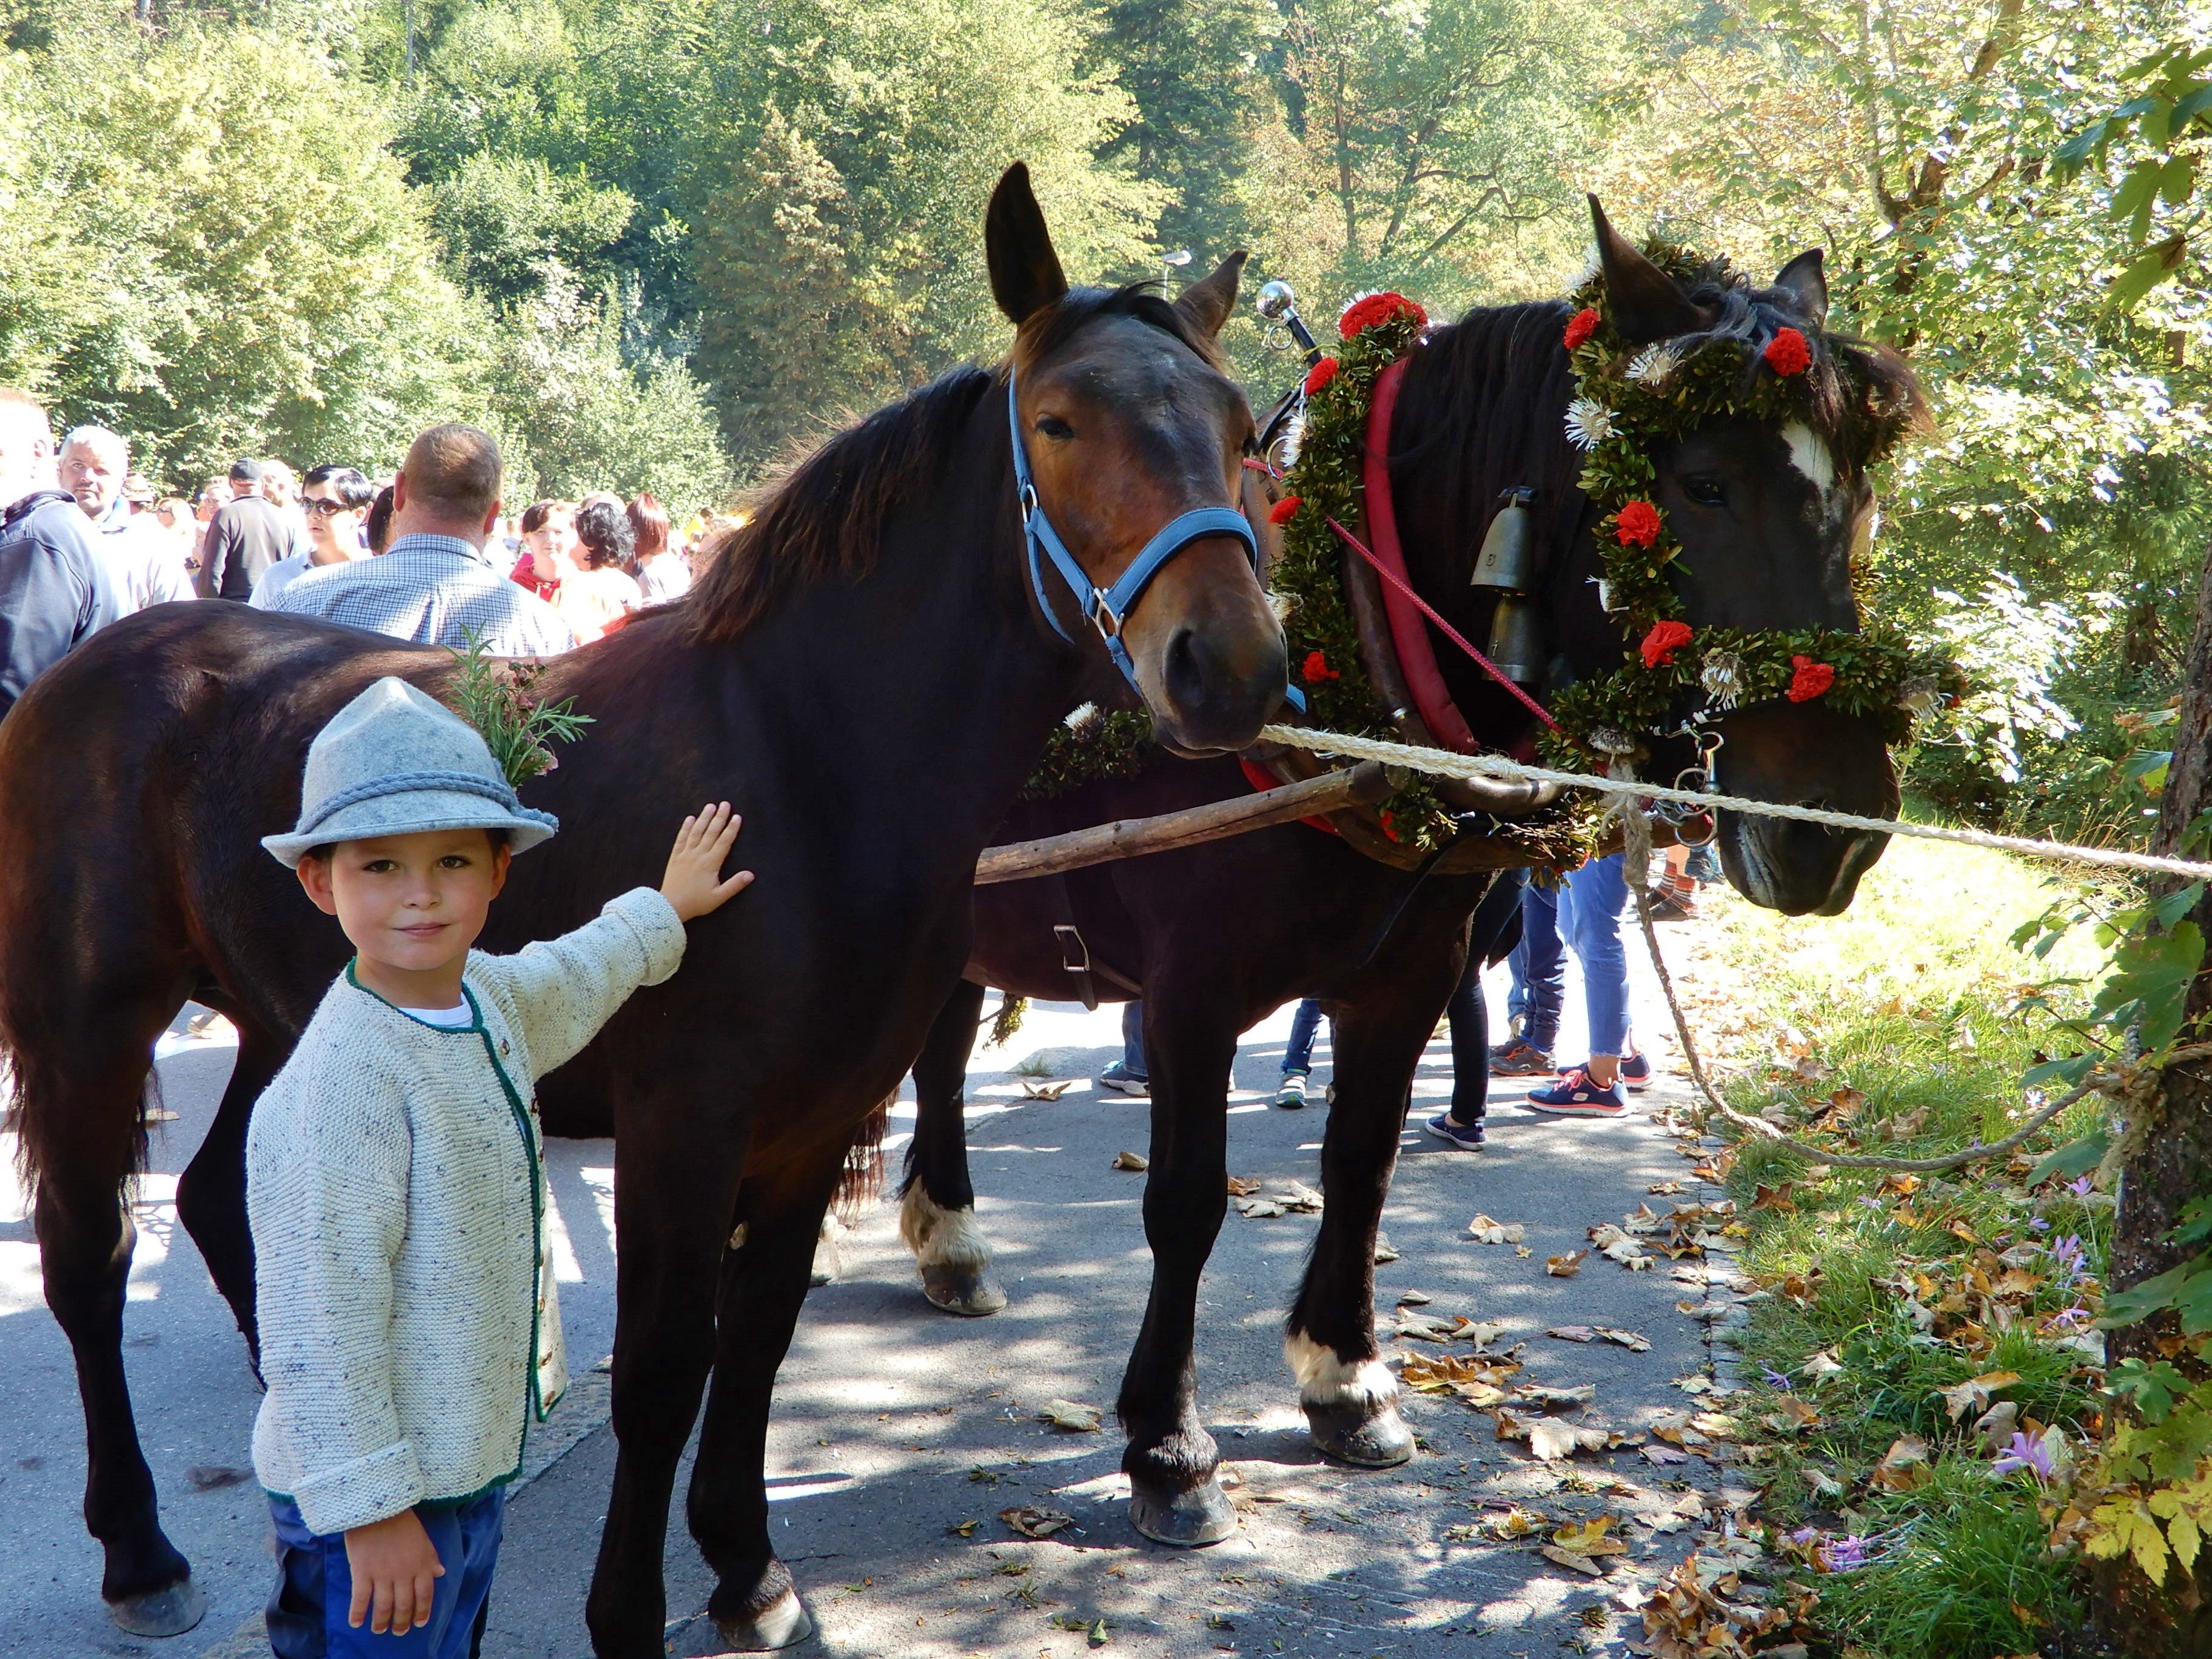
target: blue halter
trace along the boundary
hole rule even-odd
[[[1025,538],[1030,578],[1037,603],[1056,635],[1073,645],[1074,637],[1060,622],[1046,585],[1040,550],[1048,556],[1104,642],[1110,656],[1133,689],[1137,687],[1136,668],[1121,640],[1123,623],[1152,580],[1170,560],[1194,541],[1220,535],[1231,535],[1243,543],[1256,577],[1261,559],[1255,537],[1242,512],[1228,507],[1201,508],[1182,514],[1154,535],[1109,589],[1097,588],[1050,524],[1039,501],[1019,421],[1014,372],[1008,368],[1008,412],[1015,477]]]

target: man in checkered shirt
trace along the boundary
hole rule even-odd
[[[497,656],[544,656],[571,649],[578,641],[555,608],[514,582],[483,550],[501,513],[501,462],[495,441],[478,428],[453,422],[433,428],[415,439],[395,483],[391,543],[380,556],[308,571],[283,588],[270,607],[273,611],[314,617],[403,640],[465,649],[472,634]]]

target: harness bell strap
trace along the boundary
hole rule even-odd
[[[1261,559],[1255,535],[1241,511],[1226,507],[1196,509],[1177,516],[1154,535],[1109,587],[1101,590],[1091,580],[1050,524],[1038,498],[1019,422],[1015,374],[1008,368],[1008,416],[1015,477],[1033,592],[1048,623],[1062,640],[1073,644],[1074,637],[1061,623],[1045,581],[1040,551],[1047,556],[1103,640],[1109,655],[1133,690],[1137,683],[1135,666],[1121,638],[1125,620],[1152,580],[1171,559],[1193,542],[1217,536],[1232,536],[1243,543],[1256,577]]]

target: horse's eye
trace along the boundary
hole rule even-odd
[[[1065,441],[1073,437],[1074,430],[1068,423],[1056,416],[1048,415],[1038,417],[1036,429],[1045,437],[1056,441]]]
[[[1703,506],[1718,507],[1725,503],[1725,493],[1720,481],[1709,477],[1692,477],[1682,480],[1683,490],[1692,502]]]

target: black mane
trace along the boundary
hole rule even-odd
[[[954,368],[832,437],[791,465],[765,491],[750,521],[722,535],[710,553],[710,566],[684,601],[693,640],[702,644],[729,641],[753,626],[789,593],[826,579],[860,580],[873,568],[886,519],[941,477],[953,448],[987,391],[1004,386],[1005,367],[991,372],[970,365]],[[1215,341],[1157,291],[1157,283],[1138,283],[1115,289],[1077,288],[1024,326],[1016,341],[1016,366],[1042,361],[1098,318],[1127,315],[1170,334],[1218,371],[1224,364]]]

